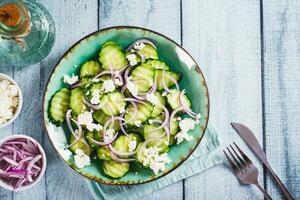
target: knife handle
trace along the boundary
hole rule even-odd
[[[273,170],[270,165],[266,165],[267,168],[273,177],[276,182],[279,186],[280,188],[287,200],[295,200],[288,191],[287,189],[280,179],[277,175]]]

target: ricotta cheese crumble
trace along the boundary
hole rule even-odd
[[[75,83],[79,80],[79,77],[73,74],[71,75],[73,76],[65,75],[64,74],[63,81],[65,83],[71,85]]]
[[[79,168],[83,168],[89,165],[90,165],[90,158],[89,156],[84,154],[84,152],[80,149],[76,149],[74,157],[75,165]]]
[[[0,83],[0,124],[4,123],[11,119],[14,115],[14,113],[19,103],[18,90],[17,86],[16,86],[9,81],[7,80],[1,80]]]

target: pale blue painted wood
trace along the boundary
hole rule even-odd
[[[272,165],[279,176],[296,199],[300,199],[300,156],[299,152],[300,130],[300,86],[299,82],[300,78],[300,2],[296,0],[265,0],[263,4],[264,18],[264,64],[265,108],[265,134],[267,155]],[[280,199],[281,197],[279,190],[274,185],[273,181],[268,176],[267,183],[267,188],[275,199]]]
[[[210,94],[211,110],[211,116],[218,126],[224,146],[235,140],[246,151],[250,158],[255,161],[254,157],[230,126],[229,122],[236,121],[247,124],[255,133],[260,142],[262,143],[262,128],[261,79],[260,16],[260,7],[259,0],[251,0],[243,1],[233,0],[229,1],[211,0],[183,0],[182,3],[183,46],[194,56],[204,73],[207,80]],[[232,173],[224,166],[218,166],[190,178],[185,181],[185,199],[251,199],[262,199],[262,195],[257,188],[251,187],[241,187],[238,181]],[[263,183],[263,171],[258,162],[254,162],[258,164],[260,172],[260,182]]]

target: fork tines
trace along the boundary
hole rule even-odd
[[[230,143],[229,147],[226,148],[230,155],[230,157],[226,152],[224,149],[223,151],[226,157],[229,162],[235,173],[239,173],[237,172],[243,173],[244,170],[251,164],[253,163],[251,161],[245,154],[238,146],[234,141],[233,143],[235,147],[235,148]],[[236,147],[237,151],[235,150]]]

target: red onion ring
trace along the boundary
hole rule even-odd
[[[119,156],[130,156],[135,155],[136,152],[122,152],[115,149],[114,149],[112,145],[110,145],[112,144],[108,145],[108,147],[112,153],[113,153]]]
[[[72,125],[71,124],[71,115],[72,111],[70,108],[66,113],[66,120],[67,126],[73,136],[77,139],[78,138],[74,130],[73,129]]]
[[[177,113],[182,110],[184,110],[184,106],[180,106],[176,108],[176,110],[175,108],[171,114],[169,121],[170,127],[170,131],[172,129],[171,125],[172,127],[172,121]]]
[[[31,160],[27,166],[26,170],[29,171],[31,171],[32,168],[35,163],[43,157],[41,155],[37,155],[36,157]],[[28,173],[26,176],[26,177],[29,182],[33,182],[33,180],[30,174]]]
[[[158,127],[151,130],[149,131],[152,132],[153,132],[161,129],[168,125],[170,117],[170,114],[168,110],[164,105],[163,107],[165,114],[165,119],[162,124]]]
[[[139,51],[136,52],[141,59],[142,63],[145,63],[146,62],[145,55]]]
[[[134,112],[130,119],[127,121],[121,124],[124,125],[130,122],[134,119],[135,119],[138,113],[138,108],[135,102],[131,101],[129,102],[133,105],[134,111]]]
[[[149,138],[144,142],[143,143],[139,149],[138,154],[142,153],[142,152],[147,145],[151,142],[157,140],[161,140],[167,133],[168,132],[163,132],[165,133],[161,135],[161,136]]]
[[[136,43],[143,43],[151,45],[152,47],[156,49],[156,46],[155,45],[151,40],[143,38],[144,39],[139,39],[137,40],[129,46],[127,47],[125,51],[127,51],[131,50]]]
[[[85,98],[85,97],[82,98],[84,103],[85,104],[90,108],[94,110],[100,110],[104,105],[105,107],[105,105],[107,101],[108,100],[103,101],[101,104],[95,105],[88,102]]]
[[[123,118],[124,114],[124,112],[120,117],[122,119],[121,121],[120,119],[119,121],[119,125],[121,130],[127,137],[131,139],[131,138],[127,132],[126,131],[123,125],[124,124],[120,122],[122,122],[122,120],[124,121],[126,120]]]
[[[197,116],[197,114],[195,113],[185,105],[184,104],[183,95],[185,94],[185,90],[182,90],[179,96],[179,101],[181,105],[182,105],[184,110],[187,114],[193,118],[196,118]]]
[[[82,127],[77,121],[71,118],[71,120],[75,123],[78,128],[78,133],[77,137],[75,136],[74,135],[75,139],[73,142],[73,143],[70,144],[66,147],[63,149],[67,149],[76,144],[82,137],[83,132]],[[75,131],[74,134],[76,135]]]
[[[81,87],[82,85],[83,84],[79,81],[78,81],[73,84],[69,86],[71,87],[69,88],[74,89],[78,87]]]
[[[164,67],[162,74],[162,83],[164,90],[168,92],[169,93],[174,93],[174,91],[171,91],[167,86],[165,82],[165,76],[169,78],[170,80],[174,82],[177,89],[179,89],[179,85],[177,81],[177,80],[170,76],[166,75],[165,74],[165,69]]]
[[[114,153],[110,152],[110,153],[112,160],[119,162],[131,162],[136,160],[133,158],[121,158],[117,157]]]

